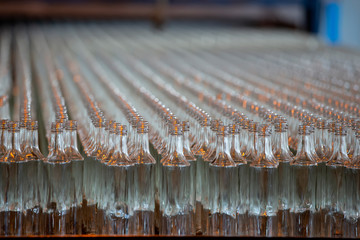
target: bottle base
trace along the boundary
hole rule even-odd
[[[209,235],[222,236],[232,236],[236,235],[237,231],[236,230],[236,219],[233,217],[229,215],[220,213],[215,213],[217,214],[211,214],[209,218],[209,226],[208,233]]]
[[[195,213],[188,213],[190,214],[185,214],[173,216],[168,216],[163,214],[162,213],[160,234],[163,235],[181,236],[188,235],[195,235]]]
[[[277,216],[267,216],[249,215],[249,234],[253,236],[270,237],[274,237],[278,235],[278,223]]]

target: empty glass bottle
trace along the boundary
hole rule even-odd
[[[161,228],[160,233],[166,235],[190,235],[195,234],[195,208],[192,196],[193,186],[191,180],[191,165],[186,159],[183,153],[183,133],[181,125],[175,124],[177,125],[171,125],[170,134],[171,142],[169,153],[163,160],[162,158],[161,175],[160,200],[161,222]]]
[[[334,150],[332,155],[326,164],[326,207],[327,209],[325,217],[325,236],[332,237],[339,236],[339,237],[343,236],[343,223],[344,215],[343,211],[345,198],[345,188],[346,190],[344,172],[346,166],[350,164],[350,160],[347,154],[347,146],[346,141],[347,131],[345,126],[340,124],[336,124],[335,129]]]
[[[291,173],[292,177],[291,182],[292,205],[291,212],[293,224],[293,236],[306,237],[310,237],[314,235],[314,220],[316,193],[316,170],[317,164],[310,147],[311,142],[310,139],[310,126],[304,125],[299,125],[298,140],[298,147],[296,155],[291,163]]]
[[[359,237],[360,217],[360,191],[358,191],[360,184],[360,132],[358,129],[355,134],[356,134],[356,140],[354,148],[353,157],[350,163],[344,167],[347,167],[344,171],[345,183],[345,206],[343,210],[344,212],[343,237],[348,238],[354,238]]]
[[[230,147],[229,132],[228,126],[220,126],[217,132],[217,136],[216,155],[213,161],[209,162],[209,211],[210,209],[209,220],[208,234],[213,235],[230,236],[236,234],[236,221],[237,195],[238,183],[237,176],[238,172],[237,166],[231,157],[230,152]]]
[[[155,229],[154,226],[155,197],[155,169],[156,161],[151,155],[149,149],[149,142],[148,137],[149,129],[149,125],[147,121],[139,121],[137,128],[137,140],[134,151],[130,158],[135,163],[134,172],[134,197],[133,208],[134,214],[131,225],[131,234],[144,235],[149,235],[154,234]]]
[[[255,130],[253,129],[254,134],[259,136],[256,145],[257,155],[250,165],[250,197],[249,222],[250,226],[249,233],[255,236],[277,236],[278,224],[277,218],[278,202],[278,163],[273,154],[271,140],[271,131],[268,125],[259,125]]]
[[[231,133],[232,139],[231,148],[230,153],[233,160],[237,166],[238,171],[236,176],[238,181],[237,184],[237,189],[235,193],[237,194],[236,198],[237,200],[236,213],[237,235],[244,236],[248,234],[248,211],[249,207],[248,203],[249,193],[249,170],[246,159],[242,155],[240,149],[240,126],[237,124],[230,124],[229,127]]]
[[[9,164],[5,161],[4,156],[5,155],[7,150],[8,132],[8,120],[4,119],[3,118],[0,122],[0,150],[0,172],[1,176],[0,189],[0,235],[3,236],[6,234],[7,224],[7,188],[9,180]]]
[[[28,121],[26,134],[28,135],[24,145],[24,150],[23,152],[25,160],[29,162],[27,163],[29,171],[31,171],[31,176],[28,177],[29,190],[32,189],[32,193],[30,193],[28,206],[26,208],[26,227],[25,231],[27,235],[39,234],[40,230],[40,214],[41,210],[40,199],[40,185],[43,178],[43,162],[45,158],[42,154],[39,149],[38,140],[38,121]]]
[[[103,201],[106,203],[106,210],[105,214],[107,219],[106,224],[108,234],[129,234],[129,222],[133,216],[133,198],[134,190],[133,185],[134,162],[131,161],[128,155],[127,144],[127,126],[118,124],[116,126],[114,143],[115,149],[109,160],[106,164],[105,174],[106,184],[103,186],[105,189]]]
[[[279,201],[278,218],[280,229],[279,227],[278,232],[279,236],[289,236],[291,232],[291,224],[290,215],[291,201],[290,197],[291,183],[290,164],[293,159],[289,148],[287,131],[288,129],[288,124],[285,122],[276,122],[275,125],[275,138],[274,155],[279,164],[278,169],[278,181]]]
[[[48,234],[64,235],[65,234],[70,233],[70,206],[72,205],[74,196],[73,193],[73,182],[71,165],[71,161],[66,156],[64,148],[63,124],[57,122],[51,124],[51,134],[50,151],[48,156],[44,162],[44,169],[46,172],[48,181],[48,185],[44,197],[48,200],[44,210],[45,224],[45,232]]]
[[[77,122],[74,120],[69,120],[65,122],[64,141],[64,150],[67,158],[71,163],[73,186],[72,185],[74,197],[73,202],[71,208],[71,215],[72,223],[73,227],[69,231],[75,234],[81,234],[82,231],[81,226],[81,212],[82,208],[81,206],[83,199],[83,192],[84,194],[83,185],[83,175],[84,159],[78,150],[77,137]]]

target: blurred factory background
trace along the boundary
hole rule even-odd
[[[261,27],[282,27],[303,30],[317,35],[328,44],[344,46],[360,49],[360,30],[359,26],[360,20],[360,0],[354,0],[0,0],[0,17],[4,23],[28,20],[36,21],[46,19],[61,20],[65,21],[75,19],[79,20],[96,19],[136,19],[149,20],[158,28],[163,28],[175,21],[194,21],[203,22],[208,21],[220,23]]]

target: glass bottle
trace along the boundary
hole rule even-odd
[[[335,125],[334,148],[332,155],[329,159],[326,164],[326,207],[327,209],[325,217],[325,236],[330,237],[343,237],[343,218],[344,220],[343,210],[345,198],[344,199],[345,187],[345,180],[344,171],[346,166],[350,164],[350,160],[347,154],[347,146],[346,142],[347,130],[345,126],[338,123]]]
[[[228,126],[220,126],[217,132],[217,136],[216,155],[214,160],[209,163],[209,211],[210,209],[209,218],[209,226],[207,231],[209,235],[231,236],[236,234],[236,226],[237,190],[238,186],[237,175],[238,171],[237,166],[231,157],[230,152],[230,147],[229,132]]]
[[[45,158],[39,149],[38,138],[38,121],[28,121],[26,134],[28,135],[25,143],[23,152],[25,160],[29,162],[27,164],[28,166],[29,172],[31,168],[32,175],[28,178],[28,182],[29,188],[33,190],[30,197],[29,207],[27,208],[26,217],[26,228],[25,230],[27,235],[39,234],[40,230],[39,221],[40,223],[40,212],[41,208],[40,199],[40,195],[39,191],[41,182],[43,178],[43,172],[42,170],[43,166],[43,162]]]
[[[3,156],[3,161],[8,163],[8,187],[6,195],[7,204],[8,208],[6,210],[7,214],[6,218],[8,219],[6,232],[4,233],[7,235],[20,235],[24,234],[24,199],[25,201],[28,189],[24,187],[26,187],[27,165],[24,157],[21,152],[20,141],[20,126],[19,122],[11,121],[8,124],[8,148],[7,153]]]
[[[99,194],[102,181],[101,175],[99,169],[101,169],[101,163],[100,163],[103,150],[104,134],[106,124],[105,120],[100,116],[95,116],[92,120],[94,126],[92,130],[92,135],[89,136],[89,140],[92,146],[88,148],[89,153],[88,156],[84,161],[84,183],[85,191],[87,202],[83,220],[87,229],[86,232],[95,234],[96,233],[101,233],[103,225],[103,215],[101,209],[97,210],[97,205],[102,195]],[[100,159],[97,159],[99,155]]]
[[[316,199],[316,215],[315,222],[317,226],[316,232],[318,232],[317,236],[321,237],[325,237],[325,229],[324,227],[326,211],[325,203],[326,193],[326,164],[329,159],[329,151],[330,151],[329,147],[326,143],[328,136],[328,122],[326,119],[318,118],[316,123],[315,138],[315,150],[318,157],[317,168],[317,183],[316,190],[317,188]]]
[[[197,202],[196,193],[196,159],[194,155],[192,153],[190,147],[189,135],[190,133],[190,125],[189,121],[182,121],[182,126],[183,136],[182,134],[183,142],[183,153],[185,157],[186,161],[190,162],[190,183],[191,183],[190,198],[191,198],[190,203],[194,206],[195,212],[195,222],[196,232],[200,232],[201,230],[201,209],[200,202],[201,201]],[[199,207],[200,209],[197,208]]]
[[[291,212],[293,224],[293,236],[298,237],[310,237],[314,235],[314,226],[315,224],[313,220],[315,210],[316,184],[316,170],[317,164],[310,147],[310,126],[303,125],[299,125],[298,140],[298,146],[297,153],[290,165],[292,178],[291,182],[292,205]]]
[[[147,121],[139,121],[137,128],[137,142],[133,153],[129,158],[135,163],[134,170],[134,199],[133,204],[134,214],[131,225],[132,225],[130,233],[138,235],[153,235],[155,230],[154,225],[155,196],[155,169],[156,161],[151,155],[149,149],[149,139],[148,135],[149,131],[149,125]]]
[[[9,164],[5,161],[4,156],[5,155],[7,150],[8,132],[8,122],[10,122],[6,119],[2,119],[1,121],[0,119],[0,174],[1,178],[0,187],[0,236],[4,236],[6,234],[7,224],[7,213],[8,215],[7,206],[7,188],[9,180]]]
[[[108,205],[106,206],[107,230],[108,234],[129,234],[129,221],[133,216],[133,209],[132,207],[134,190],[132,186],[133,182],[134,164],[130,159],[128,155],[127,142],[127,125],[116,124],[114,144],[115,148],[109,160],[106,164],[105,174],[106,183],[104,187],[105,191],[104,190],[105,199],[102,200]]]
[[[356,140],[353,153],[353,157],[351,161],[346,167],[344,172],[345,180],[345,193],[344,216],[344,222],[343,237],[348,238],[358,238],[360,235],[359,231],[360,225],[360,190],[359,192],[360,184],[360,130],[355,130]]]
[[[51,126],[50,148],[51,150],[44,162],[44,167],[47,175],[48,183],[48,188],[45,197],[48,201],[44,210],[47,226],[45,231],[48,234],[62,235],[70,233],[69,226],[66,226],[70,219],[70,207],[73,201],[73,194],[72,190],[73,184],[71,164],[71,160],[67,158],[64,149],[63,123],[55,122]]]
[[[210,217],[209,219],[210,211],[209,199],[210,189],[210,175],[209,164],[215,159],[216,155],[216,146],[218,145],[215,145],[214,151],[208,151],[206,155],[201,158],[202,159],[197,161],[202,161],[202,163],[197,166],[198,173],[196,174],[201,174],[200,183],[199,189],[197,188],[201,195],[201,203],[202,207],[201,214],[202,234],[206,235],[210,233],[208,233],[209,227],[210,222],[209,224]],[[215,124],[211,126],[211,129],[214,135],[217,135],[218,130],[222,125],[223,127],[223,122],[219,120],[214,120]],[[201,168],[201,171],[199,171],[198,168]]]
[[[279,227],[278,232],[279,236],[289,236],[291,232],[290,210],[291,206],[290,198],[291,182],[290,168],[290,164],[293,159],[289,148],[288,139],[288,126],[287,122],[276,122],[274,127],[275,129],[275,136],[274,155],[279,164],[278,169],[278,184],[279,198],[278,221]]]
[[[237,235],[242,236],[246,236],[248,233],[248,217],[249,199],[248,201],[249,195],[249,169],[247,163],[245,159],[242,155],[240,149],[240,126],[237,124],[230,124],[229,127],[231,134],[232,139],[231,144],[230,154],[233,160],[237,166],[238,171],[236,175],[238,180],[237,185],[236,198],[237,200],[236,213]]]
[[[81,234],[82,229],[81,228],[81,207],[83,199],[83,192],[84,194],[83,185],[83,175],[84,159],[78,150],[77,135],[77,121],[73,120],[69,120],[65,122],[65,133],[64,144],[66,157],[71,161],[72,178],[73,180],[74,201],[71,207],[71,216],[73,229],[69,231],[75,234]]]
[[[268,125],[263,124],[258,126],[252,130],[254,135],[258,135],[256,146],[257,157],[250,164],[250,203],[249,218],[250,226],[249,233],[255,236],[277,236],[278,224],[277,218],[278,202],[278,163],[273,154],[271,140],[271,130]]]
[[[161,173],[162,177],[161,181],[160,194],[161,228],[160,233],[166,235],[191,235],[195,234],[195,208],[192,194],[193,187],[191,181],[191,169],[190,164],[186,159],[183,153],[183,135],[182,126],[178,124],[171,126],[170,132],[171,132],[170,138],[172,138],[170,149],[168,156],[162,160]]]

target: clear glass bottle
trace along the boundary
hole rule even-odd
[[[106,164],[105,174],[106,184],[102,187],[105,189],[104,193],[105,197],[103,200],[106,204],[106,210],[105,214],[107,219],[106,224],[107,234],[119,234],[121,235],[129,233],[129,222],[133,215],[133,206],[132,208],[134,190],[133,186],[134,162],[131,161],[128,155],[127,142],[127,126],[118,124],[116,126],[114,143],[115,149],[109,160]]]
[[[24,148],[23,154],[26,161],[27,161],[28,168],[32,173],[31,177],[28,178],[28,182],[29,188],[33,191],[29,197],[29,201],[26,214],[26,225],[25,230],[27,235],[39,234],[40,230],[40,225],[39,227],[40,219],[40,210],[41,212],[40,195],[39,191],[40,189],[40,182],[43,177],[43,162],[45,158],[39,149],[38,136],[38,121],[28,121],[26,134],[28,135],[25,143]]]
[[[7,207],[7,188],[9,180],[9,164],[5,161],[4,156],[6,153],[7,149],[8,133],[8,129],[7,129],[9,120],[5,119],[1,119],[3,120],[0,120],[0,174],[1,178],[0,185],[0,234],[1,236],[5,236],[7,227],[7,216],[8,212]]]
[[[343,210],[345,199],[345,178],[344,174],[345,166],[350,165],[350,160],[347,154],[347,146],[346,142],[347,130],[345,126],[341,124],[336,124],[335,128],[334,149],[332,155],[329,159],[326,164],[326,207],[327,209],[325,217],[325,236],[330,237],[343,237],[343,223],[344,215]]]
[[[237,166],[231,157],[230,152],[230,143],[228,126],[220,126],[217,132],[217,136],[216,155],[214,160],[209,163],[209,218],[209,225],[207,233],[210,235],[231,236],[237,234],[236,229],[236,221],[237,195],[238,183],[237,176],[238,172]]]
[[[197,174],[201,174],[201,176],[200,180],[199,180],[201,184],[199,185],[197,189],[199,193],[200,191],[201,197],[201,206],[202,204],[201,214],[202,234],[206,235],[210,233],[208,233],[209,227],[210,222],[209,224],[210,217],[209,219],[210,211],[209,199],[210,189],[210,183],[209,178],[210,180],[209,164],[215,159],[216,155],[216,144],[214,150],[215,151],[208,151],[207,154],[200,159],[198,159],[198,161],[202,161],[202,164],[198,164],[197,169]],[[215,125],[211,126],[211,130],[212,130],[214,135],[217,135],[217,132],[220,127],[223,126],[223,122],[219,120],[215,120]],[[199,172],[198,168],[202,168]]]
[[[345,193],[344,216],[344,221],[343,238],[358,238],[360,235],[359,231],[360,223],[360,190],[359,192],[360,184],[360,130],[356,130],[356,139],[353,153],[353,157],[351,161],[346,167],[344,172],[345,180]]]
[[[316,123],[315,138],[315,150],[318,157],[317,168],[317,185],[316,190],[317,188],[316,199],[316,212],[315,223],[317,228],[316,232],[319,233],[315,236],[321,237],[325,237],[325,227],[324,225],[325,221],[326,209],[325,205],[326,191],[326,164],[329,159],[329,151],[330,151],[329,147],[326,143],[328,136],[328,122],[326,119],[318,118]]]
[[[154,234],[155,228],[154,229],[155,193],[155,171],[156,161],[151,155],[149,149],[149,139],[148,135],[149,131],[149,125],[147,121],[139,121],[137,128],[137,140],[134,151],[130,158],[135,163],[134,172],[134,196],[133,207],[134,215],[132,220],[130,234],[143,235],[150,235]]]
[[[278,169],[278,183],[279,199],[278,220],[279,224],[278,235],[282,237],[290,236],[291,231],[290,208],[291,208],[290,195],[291,185],[290,164],[293,159],[289,148],[288,139],[288,126],[287,122],[276,122],[274,127],[275,129],[275,136],[274,155],[279,164]]]
[[[84,219],[83,219],[86,223],[88,233],[94,233],[101,234],[103,229],[103,222],[104,218],[102,209],[97,209],[97,205],[100,201],[101,197],[100,191],[103,179],[101,177],[101,162],[100,162],[104,147],[104,135],[106,124],[105,119],[101,116],[97,116],[92,119],[94,127],[92,134],[90,137],[91,147],[88,151],[89,151],[89,155],[84,161],[85,179],[84,183],[87,200],[86,213]]]
[[[237,124],[230,124],[229,127],[232,139],[231,144],[230,154],[238,169],[237,176],[238,183],[237,184],[238,190],[236,191],[237,207],[236,212],[237,236],[246,236],[248,233],[248,211],[249,207],[248,203],[249,193],[249,170],[246,159],[242,155],[240,149],[240,126]]]
[[[195,235],[195,208],[192,194],[193,187],[191,181],[191,165],[186,159],[183,153],[183,133],[181,124],[171,125],[170,133],[171,143],[169,154],[162,161],[161,172],[160,202],[161,220],[160,233],[166,235]]]
[[[8,163],[8,185],[6,197],[8,207],[6,211],[7,212],[6,217],[8,220],[7,224],[6,235],[24,235],[24,210],[26,198],[29,189],[26,188],[27,181],[26,177],[28,173],[27,172],[27,163],[21,151],[20,142],[20,126],[19,122],[11,121],[8,124],[8,148],[7,153],[3,156],[3,161]]]
[[[192,187],[190,191],[190,201],[195,210],[195,224],[196,232],[200,232],[201,230],[201,207],[197,204],[196,203],[196,159],[194,155],[192,153],[190,147],[189,135],[190,133],[190,125],[189,121],[183,121],[181,122],[182,126],[182,129],[183,133],[182,137],[183,139],[183,153],[185,157],[185,158],[190,164],[190,182],[192,186],[190,187]],[[198,206],[200,209],[197,209]]]
[[[44,167],[47,175],[48,183],[48,188],[45,197],[47,200],[47,204],[44,210],[47,225],[46,230],[46,234],[65,235],[63,234],[71,233],[68,225],[70,218],[70,207],[73,202],[73,184],[71,164],[71,160],[67,158],[64,149],[64,139],[63,132],[64,128],[62,123],[54,122],[51,126],[51,134],[50,151],[48,156],[44,162]]]
[[[303,125],[299,125],[298,140],[298,146],[297,153],[290,165],[291,165],[291,173],[292,177],[291,182],[292,205],[291,212],[293,224],[293,236],[298,237],[310,237],[314,236],[314,226],[315,224],[313,220],[315,211],[316,197],[316,175],[317,165],[316,160],[312,154],[310,143],[310,126]]]
[[[64,141],[64,145],[66,157],[71,161],[71,166],[73,182],[74,200],[71,207],[70,211],[72,221],[73,229],[69,230],[74,234],[81,234],[82,229],[81,228],[81,215],[83,196],[84,193],[83,184],[84,159],[80,153],[78,149],[77,136],[77,121],[73,120],[69,120],[65,122],[65,128],[64,135],[65,133]]]
[[[278,224],[277,218],[278,202],[278,163],[273,154],[271,140],[271,131],[268,125],[263,124],[256,127],[253,131],[254,135],[258,135],[256,146],[257,157],[250,164],[250,202],[249,219],[250,225],[249,234],[256,236],[277,236]]]

